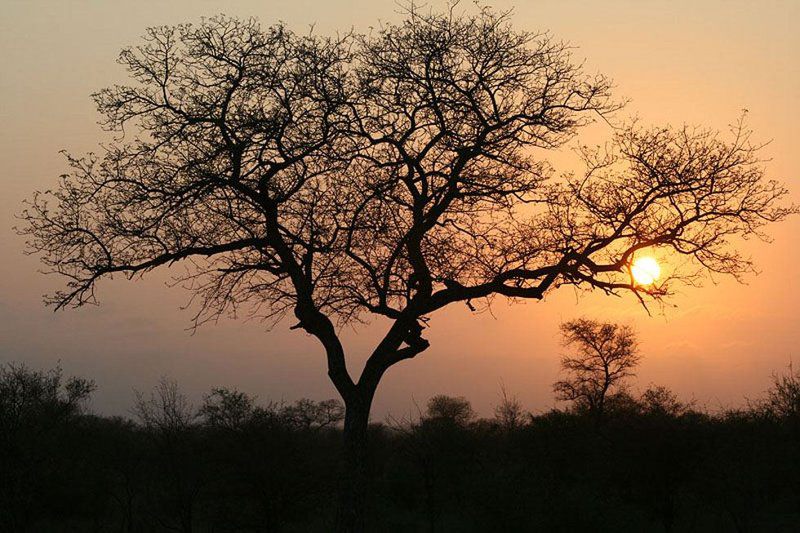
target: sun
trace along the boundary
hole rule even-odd
[[[645,286],[653,284],[660,276],[661,272],[661,269],[658,263],[653,257],[648,256],[644,256],[634,260],[633,264],[631,266],[631,273],[637,285]]]

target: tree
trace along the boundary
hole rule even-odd
[[[637,399],[644,414],[654,415],[664,417],[678,417],[687,413],[692,408],[693,403],[686,403],[679,400],[676,394],[665,386],[650,385]]]
[[[65,378],[59,365],[47,371],[34,370],[22,364],[4,363],[0,365],[0,466],[0,529],[10,531],[32,530],[37,514],[49,514],[53,506],[51,500],[42,505],[41,498],[64,501],[69,496],[72,483],[66,466],[70,466],[71,454],[63,452],[63,442],[82,429],[78,422],[92,393],[96,388],[93,381],[75,377]]]
[[[61,421],[82,413],[89,398],[96,389],[94,381],[76,377],[65,379],[60,365],[46,372],[33,370],[23,364],[7,363],[0,365],[0,427],[4,436],[9,436],[27,425],[35,424],[40,425],[42,430]]]
[[[782,418],[795,421],[800,422],[800,371],[795,371],[791,362],[789,363],[787,372],[773,375],[771,388],[767,391],[767,396],[766,400],[762,402],[762,411],[768,415],[779,419]]]
[[[582,318],[562,323],[560,327],[564,345],[575,349],[575,354],[561,358],[561,367],[567,374],[566,378],[555,383],[554,388],[557,399],[575,402],[578,407],[598,416],[603,416],[608,397],[613,393],[621,390],[625,379],[634,375],[634,370],[640,360],[638,344],[634,330],[627,326]]]
[[[525,413],[522,405],[516,395],[508,396],[505,386],[501,386],[501,400],[494,410],[495,419],[505,430],[513,430],[518,428],[524,423]]]
[[[469,401],[463,397],[454,397],[443,395],[437,395],[429,399],[426,410],[425,419],[432,421],[440,422],[460,427],[465,427],[475,419],[476,415]]]
[[[133,82],[101,90],[94,97],[107,129],[124,134],[98,155],[66,156],[71,169],[52,192],[36,193],[21,216],[29,250],[67,280],[66,289],[47,298],[57,308],[94,303],[97,282],[116,274],[131,278],[181,262],[188,268],[184,280],[196,306],[195,325],[243,309],[272,323],[291,313],[298,328],[319,339],[327,358],[328,374],[345,403],[344,435],[346,463],[339,530],[360,530],[367,473],[364,465],[369,410],[382,375],[396,363],[415,357],[430,346],[423,334],[433,314],[449,305],[486,305],[495,297],[538,300],[564,284],[611,293],[630,292],[645,301],[668,295],[669,283],[642,287],[630,278],[630,260],[641,249],[656,248],[690,257],[701,270],[741,275],[752,265],[735,251],[734,236],[762,235],[763,226],[798,211],[781,203],[787,193],[779,183],[766,181],[747,129],[739,122],[728,142],[711,132],[687,129],[620,127],[607,154],[583,150],[588,169],[581,175],[556,176],[544,155],[572,138],[581,126],[619,110],[606,77],[586,74],[571,57],[569,47],[547,35],[513,29],[509,15],[481,8],[475,13],[423,12],[412,5],[403,21],[384,25],[367,35],[349,34],[333,38],[294,34],[282,24],[263,29],[256,21],[216,17],[194,25],[151,28],[141,44],[119,55]],[[359,378],[351,374],[337,327],[378,318],[388,321],[388,330],[372,351]]]
[[[181,434],[191,427],[197,417],[197,414],[187,398],[179,389],[177,382],[162,377],[158,384],[154,387],[149,396],[145,396],[142,392],[135,391],[136,401],[133,409],[133,413],[143,426],[158,433],[166,438]]]
[[[214,428],[232,431],[240,430],[254,418],[260,409],[256,407],[254,398],[242,392],[225,388],[215,388],[204,397],[202,406],[198,409],[198,414],[207,426]],[[269,413],[273,410],[268,408]]]
[[[152,461],[156,466],[157,477],[151,481],[152,489],[148,490],[153,519],[159,526],[185,533],[191,533],[194,527],[194,518],[201,481],[198,449],[193,432],[198,414],[174,381],[163,377],[148,396],[137,391],[133,412],[154,443]]]
[[[307,430],[312,429],[319,429],[336,425],[344,419],[344,408],[339,400],[331,399],[318,402],[307,399],[301,399],[290,405],[284,406],[281,410],[280,414],[286,422],[294,428]]]

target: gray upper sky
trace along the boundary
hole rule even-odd
[[[261,324],[227,320],[188,334],[190,313],[179,310],[187,295],[178,289],[164,287],[170,273],[162,272],[139,282],[107,281],[100,285],[101,306],[56,313],[42,306],[41,295],[59,284],[58,279],[37,274],[38,260],[22,255],[23,240],[11,230],[23,201],[33,190],[52,187],[66,167],[58,150],[81,153],[95,149],[102,138],[89,94],[125,78],[115,59],[121,47],[135,43],[147,26],[195,21],[218,13],[258,17],[265,26],[280,19],[299,32],[314,24],[316,32],[364,31],[384,20],[397,19],[397,4],[377,1],[247,1],[173,0],[68,1],[4,0],[0,22],[0,124],[0,361],[23,361],[35,367],[50,367],[60,360],[66,372],[95,378],[99,386],[94,408],[107,413],[124,413],[131,404],[133,388],[148,389],[162,375],[173,376],[194,399],[213,386],[231,386],[269,399],[326,398],[336,396],[326,377],[323,353],[314,340],[281,325],[267,333]],[[555,293],[544,302],[509,306],[499,301],[492,314],[473,315],[460,307],[435,316],[429,336],[433,347],[414,360],[391,368],[377,395],[375,417],[407,414],[434,393],[465,395],[486,415],[498,398],[501,381],[532,410],[553,406],[551,386],[558,372],[558,322],[581,315],[629,322],[641,332],[644,356],[637,384],[660,383],[712,409],[758,396],[768,385],[770,374],[785,367],[791,356],[800,365],[800,324],[795,313],[800,296],[800,219],[773,227],[773,244],[743,243],[743,248],[754,255],[763,273],[741,286],[727,279],[701,289],[685,289],[662,314],[649,317],[633,301],[591,296],[578,298],[568,290]],[[618,95],[633,100],[626,111],[648,124],[705,124],[723,130],[745,107],[758,139],[774,141],[765,149],[769,174],[786,182],[800,202],[800,152],[796,145],[800,115],[800,36],[793,25],[800,17],[800,2],[679,1],[649,2],[618,0],[602,2],[554,1],[494,2],[501,9],[515,6],[514,23],[521,29],[546,29],[577,46],[576,56],[587,59],[587,68],[604,72],[616,80]],[[382,323],[346,333],[347,344],[357,360],[382,331]],[[569,156],[554,154],[555,163],[569,165]]]

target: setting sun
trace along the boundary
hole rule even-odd
[[[652,285],[660,276],[661,270],[657,261],[653,257],[647,256],[636,258],[631,267],[631,273],[635,282],[639,285]]]

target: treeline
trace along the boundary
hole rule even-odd
[[[800,373],[778,375],[764,399],[744,409],[710,415],[682,402],[664,387],[652,387],[638,395],[622,389],[607,396],[602,416],[578,400],[565,409],[535,415],[524,411],[516,399],[504,393],[493,418],[478,418],[465,398],[435,396],[414,420],[392,420],[371,425],[371,486],[368,515],[369,531],[797,531],[800,524]],[[131,419],[92,415],[87,406],[95,384],[82,378],[65,379],[60,370],[38,371],[8,363],[0,369],[0,531],[135,531],[329,531],[334,512],[339,463],[341,404],[337,401],[260,404],[244,393],[223,389],[212,390],[197,409],[192,407],[173,382],[162,381],[149,394],[138,394]]]

